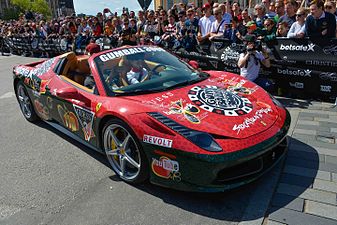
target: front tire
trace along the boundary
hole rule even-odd
[[[25,87],[21,81],[19,81],[16,87],[16,96],[18,100],[20,107],[21,111],[26,119],[31,122],[37,121],[39,119],[36,113],[31,100]]]
[[[129,126],[124,122],[118,119],[110,119],[105,125],[103,129],[103,146],[107,157],[112,168],[116,174],[123,180],[129,183],[135,184],[140,183],[148,179],[149,169],[148,163],[144,152],[136,136]]]

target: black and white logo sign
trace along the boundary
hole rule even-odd
[[[189,98],[194,104],[207,111],[228,116],[238,116],[246,114],[252,111],[252,104],[248,99],[230,91],[228,89],[220,88],[216,86],[210,86],[196,86],[191,89],[188,94]]]
[[[320,85],[320,91],[323,92],[329,92],[330,93],[331,92],[331,88],[333,87],[330,86]]]
[[[221,60],[224,62],[229,61],[233,61],[237,62],[237,61],[239,58],[240,53],[237,51],[236,51],[230,47],[227,47],[223,52],[221,56]]]
[[[320,79],[324,80],[329,81],[337,82],[337,74],[332,72],[324,72],[319,75]]]
[[[311,51],[314,52],[314,50],[315,44],[311,44],[313,43],[306,45],[292,45],[294,44],[287,45],[281,44],[280,49],[282,51],[302,51],[307,52]]]
[[[284,69],[277,68],[277,73],[279,74],[295,76],[299,76],[306,77],[306,76],[311,77],[311,72],[313,71],[306,69],[308,70],[299,70],[301,69],[296,70]]]
[[[336,57],[337,53],[337,44],[336,46],[334,45],[330,46],[328,46],[323,48],[323,52],[326,54],[331,55],[335,55]]]
[[[289,85],[292,87],[294,87],[298,89],[303,89],[304,87],[304,83],[298,82],[293,82],[295,83],[289,82]]]

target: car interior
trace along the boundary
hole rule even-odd
[[[84,81],[86,77],[91,75],[91,71],[89,65],[88,60],[90,56],[88,55],[76,56],[75,52],[64,53],[60,58],[61,59],[59,67],[56,72],[63,80],[81,89],[94,94],[94,87],[92,90],[84,85]],[[129,86],[126,76],[127,72],[131,70],[131,65],[122,57],[114,60],[106,61],[104,67],[109,69],[108,74],[104,74],[105,81],[109,86],[112,80],[118,80],[117,86],[120,87]],[[151,69],[156,66],[156,63],[145,61]],[[113,79],[117,77],[119,79]]]
[[[93,93],[95,91],[92,89],[90,89],[84,86],[84,81],[86,77],[91,75],[91,71],[89,65],[88,60],[90,56],[88,55],[78,56],[73,52],[69,52],[60,57],[61,59],[61,63],[60,68],[58,71],[58,73],[62,79],[68,82],[77,87],[89,92]]]

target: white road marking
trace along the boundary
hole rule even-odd
[[[3,99],[15,97],[15,93],[13,92],[8,92],[0,96],[0,99]]]

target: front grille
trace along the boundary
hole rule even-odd
[[[287,141],[285,138],[279,145],[260,156],[256,158],[250,160],[234,166],[222,169],[218,172],[217,177],[213,183],[216,184],[228,184],[235,183],[252,178],[257,175],[261,173],[269,168],[282,156],[286,149],[287,145]]]

